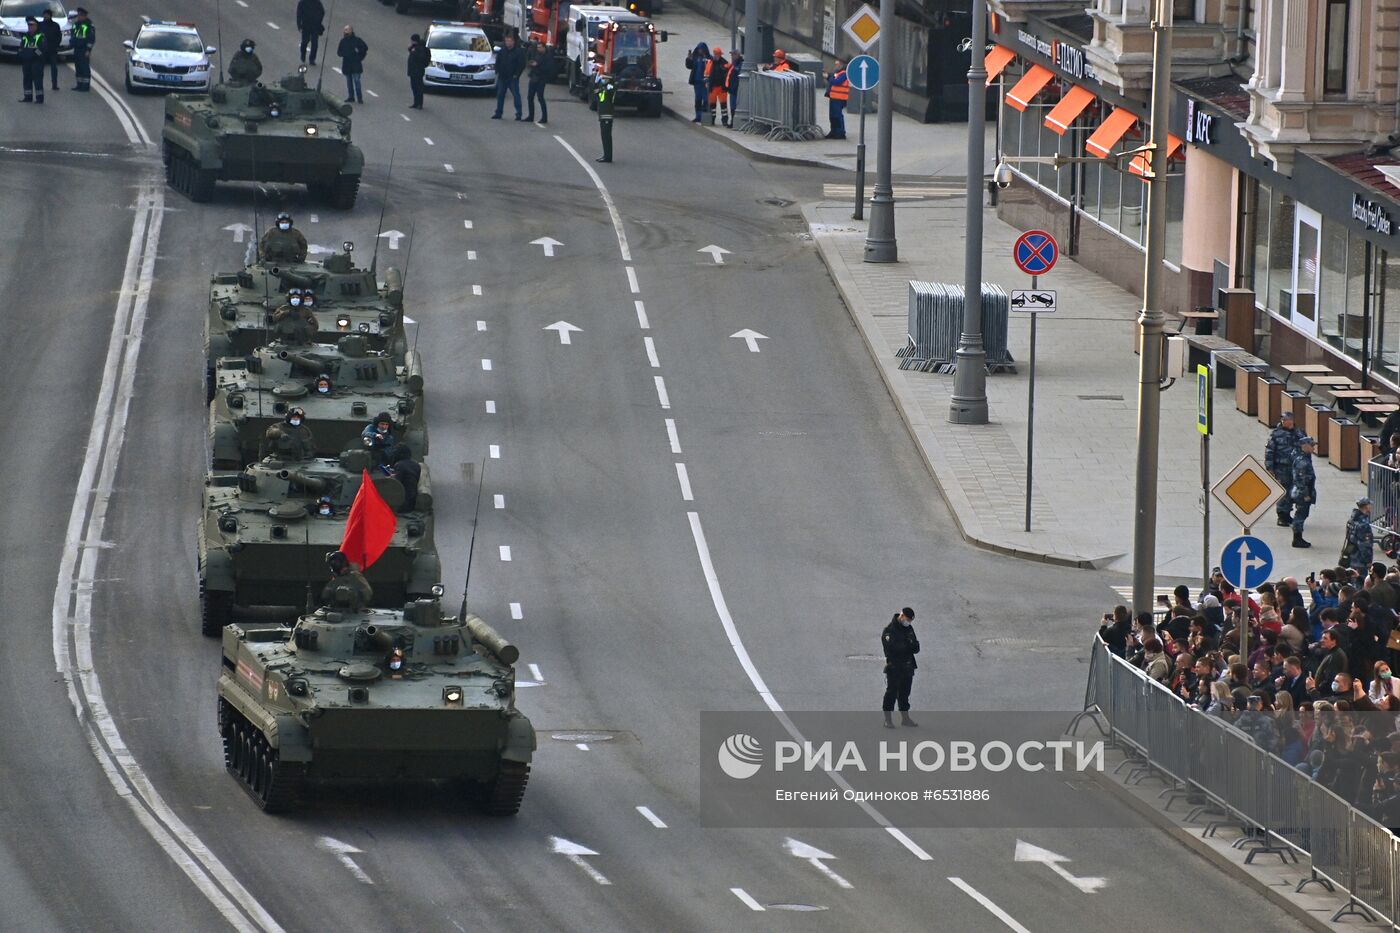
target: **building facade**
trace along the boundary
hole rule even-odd
[[[1173,2],[1173,103],[1170,114],[1165,304],[1171,312],[1221,304],[1220,289],[1247,290],[1255,307],[1253,351],[1275,363],[1320,362],[1393,389],[1400,388],[1400,162],[1400,97],[1400,0],[1280,0],[1242,5],[1228,0]],[[1148,139],[1152,30],[1150,5],[1142,0],[1098,0],[1094,5],[995,0],[987,64],[998,92],[998,146],[1020,182],[999,197],[999,213],[1014,226],[1051,228],[1077,260],[1140,294],[1145,235],[1143,159],[1134,151]]]

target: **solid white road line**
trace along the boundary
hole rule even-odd
[[[499,548],[499,552],[500,560],[504,562],[509,562],[512,560],[511,547],[506,545],[501,545]]]
[[[593,181],[603,200],[611,218],[619,246],[620,253],[624,262],[630,263],[632,259],[621,216],[610,193],[593,167],[566,141],[557,134],[554,138],[568,151]]]
[[[477,261],[477,252],[474,250],[467,250],[466,257],[468,261]]]
[[[658,375],[654,377],[656,389],[661,408],[667,410],[671,407],[663,376]]]
[[[1030,933],[1030,931],[984,895],[959,877],[949,877],[948,880],[971,897],[1003,923],[1007,927],[1016,933]]]
[[[690,501],[694,499],[685,463],[676,463],[675,465],[677,474],[681,489],[683,500]]]
[[[476,323],[476,330],[479,332],[484,332],[488,329],[487,326],[487,322],[484,320],[478,320]],[[473,258],[475,257],[469,254],[469,258]]]
[[[932,856],[911,839],[901,830],[891,825],[885,825],[886,832],[902,844],[905,848],[922,861],[932,861]]]
[[[478,284],[472,284],[472,292],[474,296],[482,296],[483,293],[482,286]]]
[[[267,21],[266,24],[268,27],[274,30],[280,30],[280,27],[276,23],[271,21]]]
[[[484,358],[481,360],[481,364],[483,371],[492,371],[492,360],[488,358]]]
[[[377,98],[380,96],[374,91],[366,88],[366,93],[372,97]]]
[[[505,509],[505,498],[503,494],[495,494],[493,502],[495,509]]]
[[[500,446],[493,444],[489,446],[489,455],[491,459],[500,459]]]
[[[640,294],[640,288],[634,267],[628,265],[625,270],[628,280],[630,292],[634,294]]]
[[[435,144],[431,138],[426,136],[422,138],[426,144],[430,146],[434,146]]]
[[[649,808],[643,805],[636,806],[637,812],[650,822],[655,828],[662,829],[667,828],[667,824],[663,821]]]
[[[248,3],[244,0],[236,0],[237,4],[241,7],[246,8],[248,7]]]
[[[640,328],[645,330],[650,328],[650,323],[645,308],[644,302],[637,299],[634,303]]]
[[[138,190],[129,247],[91,427],[69,517],[55,585],[51,622],[56,670],[63,679],[84,737],[113,789],[130,807],[139,824],[234,928],[247,933],[281,933],[282,928],[162,799],[124,740],[106,703],[92,648],[93,605],[99,548],[85,546],[86,541],[104,541],[105,527],[136,380],[136,370],[151,291],[165,205],[163,180],[150,178]],[[126,127],[130,141],[139,142],[142,131],[136,123]]]
[[[151,146],[152,141],[141,122],[124,98],[118,94],[97,71],[91,73],[92,84],[97,90],[99,95],[115,114],[129,142],[140,145]]]
[[[742,888],[734,887],[729,890],[744,904],[754,911],[764,911],[767,909],[757,901]]]
[[[485,400],[485,409],[488,414],[495,414],[497,410],[495,400]]]
[[[644,343],[647,355],[650,365],[654,368],[660,368],[660,365],[653,338],[647,335],[644,339]]]
[[[512,620],[523,620],[522,604],[518,602],[510,602],[509,607]]]
[[[532,676],[535,680],[542,681],[544,680],[539,664],[531,662],[528,666]]]
[[[682,453],[675,421],[671,418],[666,418],[665,422],[671,453],[678,454]]]

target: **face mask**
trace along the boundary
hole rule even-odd
[[[253,46],[249,45],[242,48],[242,52],[245,54],[252,54],[254,50]]]
[[[290,229],[291,225],[289,222],[279,222],[277,227],[281,230],[286,231]]]
[[[321,505],[318,510],[318,514],[323,517],[330,516],[332,512],[330,505]]]
[[[318,384],[317,389],[318,393],[323,394],[328,394],[330,390],[330,386],[326,384],[322,383],[323,384]]]
[[[300,307],[304,301],[299,297],[294,297],[289,299],[289,304],[293,307]]]
[[[1342,687],[1342,683],[1338,680],[1334,680],[1332,687],[1333,692],[1341,692],[1343,688]]]
[[[912,625],[912,621],[905,619],[899,619],[902,626],[909,627]]]
[[[402,665],[402,661],[398,659],[394,659],[389,662],[389,668],[392,670],[397,671],[401,669]]]
[[[294,427],[299,426],[303,423],[301,418],[294,417],[289,420],[290,425]]]
[[[1392,674],[1390,671],[1382,671],[1378,676],[1382,679],[1387,680],[1391,678]]]

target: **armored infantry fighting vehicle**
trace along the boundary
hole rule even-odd
[[[215,473],[207,476],[198,545],[203,634],[214,637],[235,615],[290,620],[313,605],[328,576],[324,558],[342,543],[348,512],[371,460],[367,451],[355,449],[336,459],[285,460],[269,457],[238,472]],[[386,551],[365,573],[375,590],[374,607],[402,607],[406,601],[430,595],[441,574],[433,536],[433,506],[429,471],[424,464],[411,511],[405,507],[406,489],[398,479],[371,471],[377,491],[398,515],[394,535]],[[318,515],[318,500],[329,496],[332,516]]]
[[[424,781],[466,782],[485,811],[502,816],[517,813],[524,794],[536,741],[532,723],[515,706],[515,665],[520,651],[475,615],[446,618],[436,597],[417,600],[398,610],[365,609],[348,586],[326,606],[300,618],[292,629],[274,625],[232,624],[223,630],[221,675],[218,682],[218,721],[228,770],[265,812],[292,809],[304,784]]]
[[[351,106],[330,94],[307,85],[303,72],[284,77],[272,87],[258,81],[218,83],[206,94],[175,94],[166,98],[162,139],[167,181],[171,187],[199,203],[212,199],[216,181],[305,183],[312,194],[339,209],[349,210],[355,204],[364,162],[362,151],[351,143]]]
[[[229,357],[216,361],[215,396],[208,411],[213,470],[236,470],[259,459],[266,429],[282,421],[292,406],[303,410],[319,456],[337,456],[346,449],[360,446],[360,435],[366,424],[382,412],[393,414],[396,440],[408,445],[415,460],[429,453],[421,363],[417,354],[409,350],[401,367],[384,351],[367,350],[365,336],[348,333],[334,345],[314,344],[305,346],[274,343],[258,348],[246,357]]]
[[[373,270],[354,267],[351,244],[347,242],[341,251],[320,262],[294,262],[258,261],[238,271],[211,276],[206,355],[210,367],[220,357],[245,355],[270,341],[270,318],[292,287],[311,291],[316,295],[317,342],[333,342],[348,332],[365,336],[369,349],[386,351],[401,364],[408,347],[403,326],[403,277],[397,268],[388,267],[379,283]]]

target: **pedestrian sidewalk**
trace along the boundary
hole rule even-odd
[[[686,56],[701,40],[712,48],[718,44],[730,58],[730,28],[671,2],[657,21],[658,28],[668,31],[668,42],[659,44],[659,71],[665,90],[663,101],[673,116],[689,120],[693,118],[693,93],[684,64]],[[893,114],[891,171],[895,175],[966,177],[966,124],[923,124],[900,113]],[[855,172],[859,115],[854,112],[854,94],[852,110],[847,116],[847,140],[769,141],[759,136],[716,125],[705,129],[748,151],[773,160],[836,168]],[[873,111],[867,115],[867,188],[873,187],[876,161],[876,116]],[[993,167],[994,126],[987,127],[987,172]],[[818,98],[818,116],[823,129],[827,127],[825,98]]]

